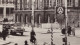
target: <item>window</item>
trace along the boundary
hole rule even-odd
[[[4,4],[4,0],[2,0],[2,4]]]
[[[17,8],[19,11],[20,7],[20,0],[17,0]]]
[[[44,9],[48,9],[49,4],[49,0],[44,0]]]
[[[16,11],[18,6],[17,5],[17,2],[18,4],[17,0],[15,0],[15,7]]]
[[[80,0],[78,0],[78,5],[80,8]]]
[[[7,0],[8,3],[13,4],[13,0]]]
[[[0,14],[3,14],[3,8],[0,8]]]
[[[27,0],[23,0],[23,8],[26,9],[27,9]]]
[[[68,7],[72,7],[74,5],[73,2],[75,0],[67,0]]]
[[[22,0],[20,0],[20,10],[22,10]]]
[[[1,0],[0,0],[0,4],[1,4]]]
[[[57,6],[62,6],[63,3],[62,0],[57,0]]]

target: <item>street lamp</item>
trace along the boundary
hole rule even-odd
[[[34,30],[34,0],[32,0],[32,16],[31,14],[32,22],[32,30]]]
[[[66,26],[65,37],[64,40],[65,38],[65,45],[67,45],[67,30],[68,20],[67,9],[67,0],[65,0],[65,11],[66,21],[65,28]]]
[[[32,45],[35,45],[36,41],[35,35],[36,35],[34,31],[34,1],[32,1],[32,12],[31,19],[32,17],[31,21],[32,25],[30,26],[32,26],[32,30],[30,34],[30,42],[32,42]]]

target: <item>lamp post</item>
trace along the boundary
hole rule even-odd
[[[56,17],[57,14],[56,13],[57,1],[58,0],[55,0],[55,22],[57,22],[57,15]]]
[[[35,35],[36,35],[34,31],[34,0],[32,0],[32,15],[31,16],[32,20],[31,18],[32,26],[32,30],[30,34],[31,36],[30,37],[31,39],[29,40],[33,43],[31,44],[34,45],[36,44],[36,40]]]
[[[65,37],[65,45],[67,45],[67,28],[68,20],[67,9],[67,0],[65,0],[65,11],[66,21],[65,28],[66,26]]]
[[[5,16],[2,18],[6,18],[6,6],[4,6],[3,15]]]
[[[32,16],[31,14],[32,22],[32,30],[34,30],[34,0],[32,0]]]

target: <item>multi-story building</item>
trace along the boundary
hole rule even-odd
[[[13,21],[14,17],[14,15],[13,11],[15,7],[14,2],[14,0],[0,0],[0,21],[4,20],[2,19],[4,18],[8,18],[9,21]]]
[[[44,10],[46,5],[48,8],[50,7],[50,8],[53,6],[53,3],[52,2],[55,2],[53,0],[51,0],[48,2],[48,0],[47,1],[46,0],[35,0],[35,2],[34,2],[35,14],[34,15],[35,15],[35,23],[39,24],[39,23],[49,22],[48,20],[47,20],[48,16],[50,17],[49,15],[51,15],[51,19],[54,20],[53,16],[54,17],[54,15],[55,13],[53,13],[54,12],[53,7],[52,10],[48,10],[48,9]],[[16,22],[22,22],[22,23],[25,23],[28,24],[31,23],[31,15],[32,15],[32,10],[31,9],[32,9],[32,0],[30,0],[27,2],[28,4],[27,5],[28,5],[28,9],[26,9],[24,10],[22,9],[22,10],[19,10],[17,9],[19,7],[21,8],[22,7],[23,2],[22,2],[19,0],[18,1],[20,1],[19,3],[20,3],[20,5],[18,6],[18,3],[17,0],[16,0],[16,3],[15,4],[16,4],[16,8],[15,9],[17,9],[17,10],[15,10],[15,13],[16,15],[15,16],[16,18],[15,18],[16,20],[15,20]],[[49,13],[48,15],[47,13]],[[46,15],[44,16],[44,14]],[[48,6],[50,6],[48,7]],[[23,20],[23,19],[25,19]],[[46,2],[45,1],[46,1]],[[22,4],[21,4],[22,3]],[[49,3],[49,4],[48,3]],[[46,16],[47,16],[47,17]],[[45,21],[44,21],[45,20]],[[51,22],[51,21],[50,22]]]
[[[55,8],[56,6],[65,6],[65,0],[35,0],[35,2],[34,2],[35,4],[34,4],[34,8],[36,9],[34,10],[34,17],[35,17],[35,20],[34,21],[36,24],[47,23],[49,22],[50,23],[50,22],[54,22],[55,21],[55,16],[60,17],[57,20],[60,24],[63,23],[65,21],[63,20],[63,16],[62,17],[59,15],[57,16],[55,11],[56,11]],[[31,23],[31,15],[32,15],[32,10],[31,9],[32,9],[32,0],[23,0],[21,1],[21,0],[16,0],[16,3],[15,3],[15,9],[17,9],[17,10],[15,10],[15,13],[16,15],[15,15],[15,20],[16,22],[20,22],[24,24],[30,24]],[[73,24],[73,21],[76,24],[77,27],[79,25],[80,18],[79,18],[80,16],[79,10],[80,10],[80,1],[79,0],[67,0],[67,5],[68,5],[68,22],[69,24]],[[24,9],[22,9],[22,7],[24,8],[24,6],[21,5],[26,5],[25,7],[27,7],[27,9],[24,10]],[[27,4],[23,3],[23,2],[27,2]],[[59,19],[62,18],[61,20],[62,20],[61,22]],[[18,3],[17,1],[19,1]],[[18,8],[18,7],[20,7]],[[20,8],[20,9],[19,8]],[[18,10],[19,9],[19,10]]]

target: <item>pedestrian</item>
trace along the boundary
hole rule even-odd
[[[65,34],[66,29],[64,27],[61,32],[63,34]]]
[[[68,26],[68,32],[67,32],[69,37],[70,34],[71,36],[71,30],[72,32],[71,27],[72,26]]]
[[[6,30],[3,30],[2,33],[3,40],[7,40],[6,39],[7,34],[6,36]]]
[[[27,41],[25,41],[25,45],[28,45]]]
[[[43,45],[46,45],[48,43],[44,42]]]
[[[35,37],[36,35],[33,29],[30,34],[30,42],[33,44],[37,43],[36,42],[36,38]]]
[[[16,42],[15,45],[18,45]]]
[[[3,27],[2,36],[4,41],[5,39],[6,41],[6,38],[8,34],[8,29],[5,27]]]
[[[75,27],[72,27],[72,33],[74,37],[75,35]]]
[[[8,36],[9,30],[7,27],[5,31],[6,31],[6,36]]]

